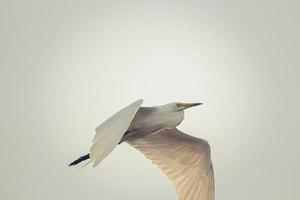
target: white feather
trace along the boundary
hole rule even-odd
[[[128,106],[124,108],[112,116],[96,128],[96,134],[93,140],[93,143],[90,149],[90,154],[91,162],[94,162],[93,167],[96,167],[118,144],[126,131],[129,127],[136,113],[140,107],[144,100],[141,99],[136,101]]]

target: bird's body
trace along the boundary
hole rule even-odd
[[[128,129],[122,138],[122,142],[126,141],[127,139],[135,137],[136,138],[145,136],[149,134],[152,134],[161,129],[168,128],[174,128],[180,124],[183,120],[184,118],[184,114],[183,110],[179,110],[175,112],[174,111],[172,106],[176,106],[173,102],[174,105],[169,104],[161,106],[153,107],[140,107],[130,125]]]
[[[118,112],[96,128],[96,134],[89,154],[81,157],[69,165],[75,165],[89,158],[95,168],[117,145],[126,142],[138,150],[142,153],[155,164],[171,179],[174,184],[180,200],[214,200],[214,177],[213,168],[210,155],[210,147],[207,141],[186,134],[175,128],[184,120],[184,109],[198,105],[201,103],[188,104],[182,103],[172,103],[160,106],[152,107],[140,107],[142,100],[138,100]]]

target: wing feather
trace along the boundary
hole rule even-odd
[[[122,137],[129,127],[136,113],[140,107],[143,101],[142,99],[137,101],[124,108],[112,116],[96,128],[96,133],[94,138],[93,143],[90,149],[90,154],[91,162],[94,162],[93,167],[97,166],[119,143]]]
[[[129,139],[127,142],[142,153],[162,170],[171,180],[175,186],[178,195],[180,200],[214,200],[214,177],[213,168],[210,156],[210,147],[207,141],[186,134],[176,129],[164,129],[156,133],[140,138]]]

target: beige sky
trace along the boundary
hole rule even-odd
[[[69,162],[88,151],[96,126],[119,109],[140,98],[144,98],[144,106],[164,104],[172,101],[203,102],[203,106],[188,110],[179,129],[189,134],[206,139],[211,143],[216,180],[216,199],[221,200],[292,200],[300,198],[299,121],[299,86],[300,18],[298,1],[236,1],[232,0],[216,2],[198,1],[63,1],[59,0],[49,1],[32,0],[24,1],[1,1],[0,2],[0,90],[0,157],[0,200],[46,200],[59,199],[82,200],[92,199],[113,200],[151,200],[156,199],[171,200],[176,199],[175,191],[170,181],[153,165],[138,152],[124,143],[96,168],[87,167],[82,170],[66,167]]]

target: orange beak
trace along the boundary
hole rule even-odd
[[[183,107],[185,109],[196,106],[201,105],[203,104],[201,103],[179,103],[178,106]]]

